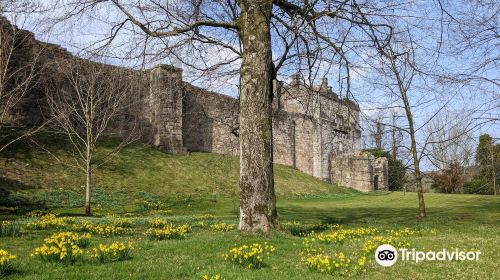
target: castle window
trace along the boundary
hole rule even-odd
[[[337,120],[336,122],[338,126],[342,128],[344,125],[344,120],[342,115],[337,114]]]

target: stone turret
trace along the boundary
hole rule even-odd
[[[322,77],[322,82],[320,86],[320,89],[318,89],[322,92],[329,92],[327,91],[331,90],[331,86],[330,88],[328,84],[328,80],[325,76],[323,79]]]
[[[153,144],[157,146],[162,150],[172,153],[180,153],[186,151],[183,145],[182,128],[182,101],[183,95],[182,70],[178,68],[168,65],[160,65],[150,70],[150,118],[153,129]]]

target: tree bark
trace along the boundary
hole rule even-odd
[[[272,82],[272,58],[270,24],[273,0],[258,1],[240,0],[241,14],[239,23],[241,39],[243,43],[243,55],[240,73],[241,84],[240,99],[239,133],[240,145],[240,216],[239,229],[243,231],[262,231],[267,234],[277,221],[276,202],[274,187],[272,148],[272,131],[271,108]]]

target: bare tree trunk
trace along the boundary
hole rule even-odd
[[[90,157],[90,147],[87,147],[87,151],[86,170],[86,179],[85,200],[85,215],[90,216],[92,215],[91,208],[91,194],[92,174],[92,169]]]
[[[396,117],[394,113],[393,112],[392,119],[392,155],[393,159],[397,159],[398,147],[398,142],[396,136]]]
[[[382,147],[383,129],[383,124],[379,121],[377,121],[376,124],[376,131],[375,136],[376,148],[380,149],[381,151]]]
[[[495,148],[495,143],[492,143],[491,148],[491,159],[492,169],[492,173],[493,179],[492,177],[493,183],[493,191],[495,197],[497,195],[496,186],[496,179],[495,162],[495,158],[494,154]]]
[[[91,208],[91,180],[92,172],[88,166],[86,173],[86,185],[85,204],[85,213],[87,216],[91,216],[92,215]]]
[[[411,149],[414,165],[416,187],[418,195],[419,207],[418,217],[426,217],[426,211],[423,192],[422,185],[422,178],[420,170],[420,162],[417,151],[417,145],[415,136],[414,121],[406,89],[393,60],[391,60],[392,69],[396,77],[401,95],[404,105],[407,119],[409,126],[409,130],[411,141]]]
[[[275,223],[277,218],[276,211],[272,157],[272,124],[271,115],[272,65],[270,23],[273,0],[259,1],[242,1],[239,2],[241,7],[240,28],[240,34],[244,48],[241,73],[240,112],[239,120],[240,128],[240,216],[239,229],[245,231],[255,231],[260,230],[268,234],[270,229]]]

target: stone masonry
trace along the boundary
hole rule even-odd
[[[342,154],[331,157],[331,171],[330,169],[332,183],[348,186],[364,192],[381,190],[386,191],[388,190],[388,178],[387,174],[388,170],[388,163],[386,158],[376,158],[372,155],[366,152],[359,152],[352,154]]]
[[[292,82],[287,85],[274,81],[273,114],[273,156],[276,163],[291,166],[323,180],[355,188],[362,191],[387,190],[387,161],[359,152],[361,144],[360,113],[358,105],[351,101],[340,97],[333,92],[325,78],[320,86],[306,86],[298,74],[292,77]],[[128,133],[129,121],[134,120],[141,132],[142,140],[153,144],[168,153],[203,152],[211,152],[239,156],[238,125],[239,101],[234,98],[202,89],[182,81],[182,69],[167,65],[159,65],[143,72],[124,68],[138,77],[139,85],[135,94],[130,99],[131,105],[123,118],[118,121],[111,130],[124,134]],[[43,87],[34,88],[12,111],[12,123],[16,125],[34,125],[44,117]],[[33,38],[27,45],[19,48],[16,55],[28,55],[26,49],[41,48],[45,51],[40,62],[45,72],[51,72],[50,62],[59,59],[78,59],[61,47],[37,41]],[[10,24],[0,16],[0,29]]]
[[[166,152],[175,153],[184,152],[183,137],[182,131],[183,125],[183,112],[182,108],[183,104],[183,97],[182,70],[168,65],[161,65],[149,71],[150,79],[150,95],[149,104],[150,120],[151,124],[154,129],[153,139],[150,139],[153,144]]]

